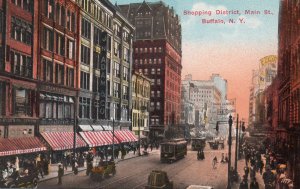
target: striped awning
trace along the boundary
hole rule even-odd
[[[74,133],[72,132],[43,132],[41,134],[54,151],[70,149],[72,149],[74,144]],[[76,135],[76,148],[83,147],[87,146],[86,145],[86,144],[82,138],[77,134]]]
[[[119,144],[119,142],[115,136],[114,141],[113,139],[113,135],[111,131],[96,131],[92,132],[80,132],[80,134],[84,140],[85,140],[89,147],[103,146],[108,145],[115,144]]]
[[[131,131],[127,130],[117,130],[115,131],[114,132],[114,133],[116,137],[120,142],[121,143],[131,142],[135,142],[139,140],[136,137]]]
[[[0,139],[0,156],[6,156],[13,155],[30,153],[42,151],[45,151],[46,149],[45,145],[36,137],[25,137],[21,138],[4,138]]]

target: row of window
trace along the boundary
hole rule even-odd
[[[11,22],[11,38],[29,45],[33,44],[32,43],[32,24],[25,21],[21,19],[17,18],[13,16],[12,15]]]
[[[46,50],[54,52],[59,55],[63,56],[67,55],[65,56],[70,59],[74,59],[75,57],[75,41],[69,38],[68,38],[61,34],[57,32],[55,32],[51,29],[45,27],[43,28],[42,43],[42,48],[46,49]],[[54,49],[54,40],[56,41],[56,45]],[[67,43],[64,42],[66,41]]]
[[[152,53],[158,53],[156,52],[161,53],[162,51],[162,47],[155,47],[151,48],[153,47],[147,48],[148,47],[144,48],[135,48],[135,53],[149,53],[147,52]]]
[[[160,123],[160,119],[158,118],[151,118],[150,121],[150,125],[159,125]]]
[[[82,118],[91,119],[89,118],[95,119],[99,119],[100,117],[100,101],[98,100],[91,100],[90,98],[80,97],[79,100],[79,117]],[[111,117],[117,120],[128,120],[128,106],[126,105],[122,105],[122,107],[120,107],[120,104],[114,103],[111,105],[113,106],[112,113]],[[110,104],[111,103],[107,102],[106,109],[106,117],[110,117]],[[93,105],[91,105],[91,102],[93,102]]]
[[[121,65],[117,62],[114,62],[114,68],[113,70],[114,76],[120,78],[121,74],[120,73],[120,69]],[[122,76],[123,80],[128,81],[129,81],[129,68],[128,68],[124,66],[123,67],[123,74]]]
[[[110,28],[111,28],[112,22],[111,16],[107,13],[99,6],[98,6],[95,4],[90,0],[77,0],[80,2],[78,2],[84,10],[91,14],[94,18],[102,23],[106,26]]]
[[[157,103],[153,102],[150,102],[150,110],[153,111],[156,109],[156,110],[160,110],[161,108],[161,102],[155,102]]]
[[[39,116],[40,118],[51,119],[73,119],[74,117],[74,101],[73,97],[59,95],[47,93],[42,94],[41,92],[40,97],[39,112]]]
[[[150,87],[146,85],[145,85],[144,81],[146,80],[142,81],[132,81],[132,91],[143,96],[144,97],[150,97]]]
[[[151,97],[161,97],[161,91],[151,91]],[[155,93],[156,93],[156,94],[155,95]]]
[[[161,69],[159,68],[156,69],[154,68],[151,69],[151,74],[154,75],[156,74],[159,75],[161,74]],[[149,73],[147,68],[143,69],[139,69],[139,72],[145,74],[143,75],[148,75]]]
[[[147,110],[150,104],[150,102],[146,100],[140,99],[141,100],[137,99],[133,99],[132,102],[132,108],[137,110],[141,110],[143,108],[141,107],[146,107]]]
[[[32,12],[33,8],[33,0],[11,0],[12,3],[26,11],[31,12]]]
[[[209,90],[201,90],[199,91],[191,91],[192,94],[195,95],[193,94],[207,93],[211,94],[213,92]]]
[[[134,63],[137,64],[142,64],[140,65],[147,64],[158,64],[156,63],[161,64],[162,63],[161,58],[157,59],[156,58],[152,59],[146,59],[142,60],[144,59],[138,59],[140,60],[137,59],[136,58]]]
[[[161,79],[151,79],[151,85],[161,85]]]
[[[17,75],[25,77],[32,78],[33,70],[32,58],[31,57],[21,53],[13,51],[11,51],[10,54],[11,70],[11,72]]]
[[[167,81],[167,88],[173,91],[179,91],[180,89],[180,85],[179,87],[176,83],[170,82],[168,79]]]
[[[54,19],[56,23],[60,25],[61,26],[65,27],[70,31],[75,32],[76,28],[76,16],[74,12],[67,9],[64,6],[57,2],[55,5],[54,0],[44,0],[43,3],[43,12],[46,17],[50,19]]]
[[[57,63],[52,63],[54,62],[44,59],[42,60],[43,64],[43,79],[44,81],[53,83],[54,82],[57,84],[65,85],[67,86],[74,87],[74,68],[68,67],[65,68],[65,66],[61,64]],[[53,76],[55,76],[55,80],[54,80]],[[66,74],[66,77],[63,77],[65,76]],[[65,79],[66,78],[66,81]]]

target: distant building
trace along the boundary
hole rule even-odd
[[[195,120],[195,123],[199,123],[200,124],[195,126],[204,125],[205,125],[209,123],[215,123],[218,119],[218,111],[220,111],[222,100],[222,95],[220,91],[215,85],[214,81],[212,80],[192,80],[192,79],[191,75],[188,75],[182,82],[182,90],[188,91],[187,92],[185,96],[184,94],[184,98],[189,99],[194,105],[195,111],[199,112],[199,120]]]
[[[144,1],[141,3],[133,3],[125,5],[118,5],[118,7],[126,18],[135,26],[135,37],[133,45],[134,50],[133,55],[134,64],[133,67],[134,70],[142,73],[151,79],[150,120],[150,129],[152,137],[161,136],[163,133],[167,125],[174,125],[179,124],[180,120],[181,108],[180,102],[181,96],[180,88],[181,80],[181,72],[182,68],[181,61],[182,54],[181,45],[181,27],[178,15],[175,13],[173,8],[168,6],[161,1],[148,3]]]
[[[277,74],[277,56],[273,55],[270,55],[260,59],[259,68],[258,70],[253,70],[252,75],[252,82],[250,88],[249,109],[249,125],[250,127],[255,125],[256,124],[262,124],[261,120],[264,120],[260,118],[258,121],[258,117],[262,117],[259,114],[260,110],[256,109],[261,106],[260,105],[255,103],[262,102],[259,100],[257,101],[258,96],[262,97],[263,95],[259,93],[263,93],[265,89],[267,89],[272,83]]]
[[[190,98],[190,92],[189,88],[185,87],[182,86],[182,88],[181,93],[182,91],[181,100],[181,116],[180,123],[183,124],[194,125],[195,123],[195,110],[194,103]]]

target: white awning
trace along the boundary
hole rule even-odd
[[[104,125],[103,126],[104,130],[108,131],[112,131],[113,130],[112,126]]]
[[[96,131],[103,131],[104,130],[102,126],[100,125],[92,125],[92,128]]]
[[[93,131],[93,128],[89,125],[79,125],[79,126],[82,130],[83,131]]]

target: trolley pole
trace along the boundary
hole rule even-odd
[[[228,123],[229,125],[229,131],[228,146],[229,144],[228,153],[229,158],[228,167],[228,182],[227,189],[231,189],[231,150],[232,136],[231,129],[232,131],[232,126],[233,122],[232,117],[230,114]]]

